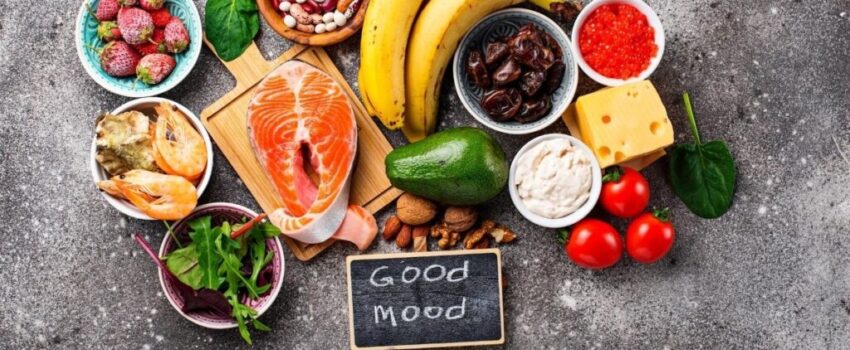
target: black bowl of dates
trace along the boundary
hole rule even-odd
[[[562,115],[574,96],[578,81],[578,68],[573,56],[569,39],[564,31],[553,21],[540,13],[520,8],[513,8],[494,13],[473,26],[460,43],[454,57],[453,69],[456,90],[465,108],[480,122],[490,128],[508,134],[526,134],[538,131],[550,125]]]

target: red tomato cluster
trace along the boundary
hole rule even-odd
[[[649,67],[652,58],[656,56],[658,48],[655,42],[655,33],[653,27],[649,25],[647,17],[633,6],[625,4],[610,4],[601,6],[592,12],[580,28],[578,44],[581,53],[584,59],[593,70],[609,78],[626,79],[638,76]]]
[[[649,201],[649,185],[645,178],[637,171],[627,168],[614,167],[603,178],[604,183],[600,197],[601,206],[612,215],[623,218],[631,218],[640,215],[633,219],[627,230],[625,240],[625,249],[634,260],[647,264],[653,263],[665,256],[672,246],[675,238],[675,231],[669,219],[669,212],[667,208],[643,213]],[[589,269],[602,269],[610,267],[617,263],[622,256],[624,246],[622,237],[612,225],[600,219],[587,218],[573,225],[571,232],[562,231],[562,239],[565,244],[565,250],[570,259],[579,266]]]

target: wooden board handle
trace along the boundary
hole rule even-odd
[[[269,65],[257,46],[255,42],[252,42],[242,55],[231,61],[224,61],[219,57],[221,61],[231,73],[237,81],[237,89],[249,83],[255,83],[258,77],[263,77],[268,70]],[[218,57],[215,49],[205,36],[204,41],[210,50]]]

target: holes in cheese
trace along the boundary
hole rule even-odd
[[[659,130],[660,126],[658,122],[652,122],[650,125],[650,132],[655,135],[659,132]]]
[[[580,97],[576,103],[576,117],[584,141],[592,148],[602,167],[606,167],[625,162],[662,149],[673,143],[673,131],[664,106],[654,86],[648,80],[605,89]]]

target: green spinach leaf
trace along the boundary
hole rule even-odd
[[[221,256],[217,253],[215,243],[217,238],[222,236],[222,227],[210,228],[211,224],[211,217],[205,216],[188,223],[193,230],[190,234],[190,236],[197,252],[198,264],[203,276],[201,282],[202,287],[212,290],[217,290],[223,281],[218,271],[222,261]]]
[[[195,248],[195,244],[190,244],[182,248],[173,251],[166,256],[165,260],[167,267],[172,274],[178,278],[178,280],[196,290],[203,288],[202,284],[203,274],[198,264],[198,256]]]
[[[208,0],[205,7],[205,34],[220,58],[225,61],[232,61],[241,55],[252,42],[259,29],[259,19],[257,6],[255,0]]]
[[[694,116],[689,96],[686,92],[683,97],[686,111],[695,141],[695,144],[679,144],[674,146],[670,153],[668,174],[674,192],[694,214],[704,218],[716,218],[721,216],[727,211],[731,204],[736,182],[736,169],[733,157],[724,141],[718,140],[702,143]]]

